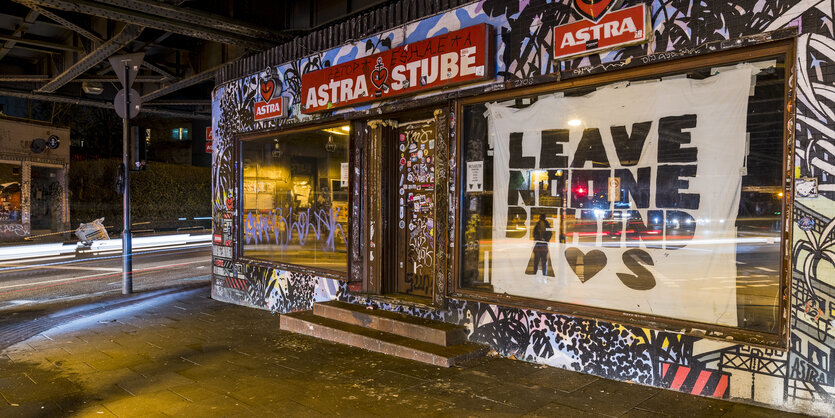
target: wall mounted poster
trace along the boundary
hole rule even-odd
[[[493,202],[493,262],[492,283],[495,292],[725,325],[736,326],[736,220],[739,204],[746,133],[747,104],[752,78],[752,67],[740,66],[703,80],[681,78],[601,88],[581,97],[543,96],[531,106],[519,109],[492,102],[487,107],[491,145],[494,149]],[[621,193],[611,193],[610,184],[619,183]]]

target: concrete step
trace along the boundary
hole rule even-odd
[[[352,304],[336,301],[313,304],[313,311],[315,315],[339,321],[413,339],[443,346],[450,346],[460,344],[467,341],[465,328],[460,326],[378,309],[370,310],[361,305]]]
[[[490,347],[469,342],[448,346],[438,345],[339,321],[315,315],[312,311],[306,311],[282,315],[280,319],[280,326],[282,330],[290,331],[360,348],[443,367],[449,367],[485,355]]]

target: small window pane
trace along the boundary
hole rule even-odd
[[[273,136],[242,142],[243,158],[243,256],[340,272],[347,272],[348,200],[348,163],[349,127],[345,126],[290,134]]]
[[[21,175],[20,164],[12,164],[0,163],[0,224],[21,224]],[[22,226],[19,231],[21,236],[23,231]],[[18,231],[15,229],[6,229],[10,231]]]

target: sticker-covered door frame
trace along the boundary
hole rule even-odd
[[[362,186],[362,218],[363,266],[364,278],[362,291],[369,294],[381,294],[395,292],[397,288],[396,277],[397,247],[395,243],[399,221],[398,211],[400,192],[398,169],[400,156],[397,133],[398,120],[372,120],[365,123],[362,143],[363,175],[360,181]],[[431,304],[439,309],[445,306],[447,286],[449,251],[448,203],[449,181],[449,136],[448,111],[439,109],[431,114],[435,124],[434,191],[433,235],[434,261],[432,276]]]

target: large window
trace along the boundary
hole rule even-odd
[[[348,206],[348,151],[350,130],[348,125],[295,133],[266,136],[242,141],[242,250],[245,257],[338,272],[347,272]]]
[[[629,313],[777,334],[780,326],[781,252],[784,168],[785,55],[748,62],[735,62],[699,67],[683,63],[677,73],[649,76],[639,75],[610,84],[594,84],[557,91],[464,102],[462,109],[463,196],[459,226],[463,243],[459,258],[459,290],[482,296],[486,292],[536,300]]]

